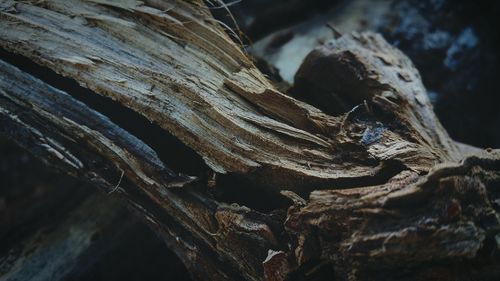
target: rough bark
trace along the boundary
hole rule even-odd
[[[450,278],[495,277],[498,273],[493,266],[498,260],[498,190],[500,169],[498,151],[481,151],[453,143],[435,116],[418,73],[408,58],[373,33],[345,35],[322,46],[309,55],[297,77],[296,90],[312,100],[322,102],[326,113],[280,92],[264,77],[212,17],[201,1],[22,1],[0,1],[0,46],[75,80],[81,85],[147,118],[194,150],[220,179],[186,176],[170,170],[147,143],[73,97],[42,82],[7,63],[0,63],[0,112],[1,132],[11,137],[38,156],[63,170],[123,196],[165,240],[199,280],[270,280],[327,278],[333,272],[340,279],[365,280],[403,277],[407,279],[442,277]],[[246,196],[270,197],[272,202],[266,210],[257,211],[229,198],[231,193],[242,193]],[[468,262],[480,263],[484,270],[479,273],[463,270]],[[290,199],[291,206],[286,215],[278,191]],[[445,262],[452,262],[457,267],[442,267]],[[422,250],[423,245],[433,245],[432,249]],[[469,151],[477,154],[467,158]],[[228,181],[232,176],[241,180]]]

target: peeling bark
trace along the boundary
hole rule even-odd
[[[341,280],[466,280],[470,279],[485,280],[494,280],[500,273],[496,265],[498,261],[498,212],[499,208],[497,187],[500,179],[498,155],[498,151],[467,158],[459,164],[442,164],[437,166],[425,177],[417,177],[409,173],[403,174],[383,185],[340,190],[313,191],[306,205],[291,210],[286,224],[289,230],[310,241],[299,243],[295,252],[306,252],[310,244],[318,245],[313,255],[306,258],[320,257],[333,261],[336,266],[336,276]]]
[[[140,114],[180,140],[203,159],[213,175],[208,181],[203,175],[187,176],[169,169],[150,146],[100,113],[72,97],[4,62],[0,63],[0,130],[40,157],[64,171],[86,179],[105,190],[119,193],[164,239],[191,271],[192,276],[201,280],[248,280],[321,279],[333,274],[340,280],[407,279],[461,279],[497,277],[499,219],[498,214],[499,152],[475,149],[453,142],[435,116],[417,71],[407,57],[384,41],[381,36],[369,33],[344,35],[314,50],[306,59],[297,75],[293,93],[312,105],[281,93],[255,68],[250,60],[215,21],[201,1],[61,1],[25,2],[5,0],[0,2],[0,47],[19,54],[74,80],[86,88]],[[272,198],[271,211],[258,211],[239,202],[226,202],[216,193],[240,193]],[[240,181],[220,183],[230,176],[248,180],[247,187]],[[291,199],[289,210],[277,203],[283,197]],[[469,264],[481,264],[482,272],[467,270]],[[449,261],[454,267],[444,267]]]
[[[250,61],[216,24],[211,22],[207,11],[195,4],[171,2],[151,3],[159,9],[127,1],[127,8],[112,1],[98,1],[100,5],[84,2],[48,1],[41,7],[17,3],[15,14],[2,12],[3,24],[9,27],[2,30],[2,46],[49,67],[61,74],[77,80],[81,85],[110,98],[136,111],[176,136],[202,156],[207,164],[216,172],[250,174],[257,183],[272,188],[301,189],[319,186],[329,186],[340,180],[371,176],[381,167],[380,163],[364,163],[366,159],[342,154],[341,143],[346,142],[339,133],[342,117],[329,116],[310,106],[280,93],[252,66]],[[89,19],[89,15],[106,15],[106,20]],[[12,0],[3,2],[4,9],[15,4]]]

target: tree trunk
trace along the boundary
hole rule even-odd
[[[230,38],[201,1],[122,1],[100,0],[20,1],[2,0],[0,4],[0,47],[25,58],[9,55],[0,64],[0,131],[60,170],[81,178],[127,201],[179,256],[194,278],[202,280],[322,280],[335,275],[339,280],[436,279],[493,279],[498,276],[500,222],[499,217],[500,151],[475,149],[452,141],[435,116],[417,71],[408,58],[374,33],[346,34],[314,50],[306,59],[297,74],[293,93],[312,105],[280,93],[254,66],[251,60]],[[48,69],[72,80],[46,78]],[[23,61],[26,57],[44,67],[34,67]]]

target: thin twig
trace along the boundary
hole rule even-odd
[[[124,171],[122,169],[121,172],[122,172],[118,182],[116,186],[109,192],[107,193],[110,194],[114,192],[118,189],[120,185],[124,175]]]

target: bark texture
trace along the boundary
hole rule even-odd
[[[205,280],[313,280],[335,276],[340,280],[474,278],[493,278],[499,275],[494,265],[498,263],[500,156],[497,150],[483,151],[453,142],[435,116],[417,71],[408,58],[374,33],[348,34],[320,46],[307,57],[297,75],[293,92],[309,104],[281,93],[255,67],[250,59],[230,38],[201,1],[120,1],[102,0],[80,1],[5,1],[0,1],[0,47],[28,58],[93,91],[88,94],[110,98],[115,106],[128,108],[127,114],[139,114],[170,134],[194,151],[206,165],[201,171],[214,174],[207,179],[203,173],[187,176],[168,168],[150,145],[88,105],[5,62],[0,63],[0,131],[61,170],[88,180],[107,191],[119,194],[160,234],[191,271],[194,278]],[[234,199],[237,193],[270,202],[265,209],[256,209],[256,203]],[[467,270],[469,264],[480,264],[480,271]]]

